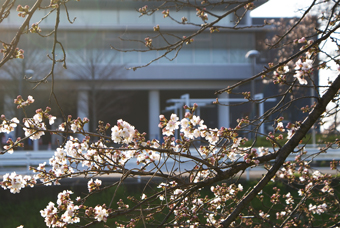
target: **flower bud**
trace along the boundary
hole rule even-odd
[[[303,37],[299,39],[298,42],[299,43],[306,43],[307,41],[305,37]]]

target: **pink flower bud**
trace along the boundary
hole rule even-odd
[[[190,118],[191,117],[191,113],[187,112],[185,114],[185,118]]]
[[[298,42],[299,43],[305,43],[307,41],[305,37],[303,37],[299,39]]]

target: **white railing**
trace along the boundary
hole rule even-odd
[[[48,167],[49,160],[54,154],[54,150],[42,150],[40,151],[16,151],[12,154],[7,153],[3,155],[0,155],[0,175],[10,172],[17,171],[17,173],[27,173],[25,174],[33,173],[29,170],[29,166],[37,166],[41,163],[45,162]],[[320,154],[314,158],[310,155],[317,153],[319,150],[316,148],[307,148],[307,154],[302,157],[303,160],[305,157],[308,162],[312,159],[315,161],[325,161],[340,160],[340,149],[330,149],[325,153]],[[181,168],[189,169],[196,164],[193,163],[182,163]],[[287,161],[293,161],[297,154],[290,154],[287,159]],[[137,163],[132,162],[127,164],[127,168],[133,168]],[[250,169],[247,169],[248,177]],[[195,151],[191,154],[195,156]],[[183,167],[187,164],[189,167]]]
[[[7,170],[15,171],[16,168],[22,167],[26,167],[26,170],[21,170],[18,172],[25,173],[30,173],[29,168],[29,166],[37,166],[41,163],[47,162],[45,163],[48,164],[49,158],[50,158],[54,155],[54,151],[48,150],[45,151],[16,151],[12,154],[7,153],[2,155],[0,155],[0,174],[5,173],[6,173],[6,169]]]

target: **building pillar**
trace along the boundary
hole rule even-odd
[[[256,117],[262,117],[264,113],[264,102],[262,102],[258,104],[254,104],[258,107],[253,111],[258,110],[257,114],[256,112],[255,115]],[[263,93],[259,93],[261,94],[255,94],[254,99],[257,100],[262,100],[264,96],[263,97]],[[265,133],[264,124],[263,122],[260,126],[259,131],[259,133],[263,135]],[[260,121],[264,120],[261,118]]]
[[[252,18],[250,14],[251,11],[248,11],[245,16],[245,19],[246,23],[244,23],[248,26],[251,26],[252,24]]]
[[[52,134],[51,137],[51,147],[53,148],[58,147],[62,144],[63,140],[63,137],[61,135],[57,134]],[[53,126],[58,127],[63,121],[63,119],[61,118],[57,118],[55,121],[55,122]]]
[[[4,114],[6,118],[10,120],[15,117],[17,117],[16,114],[16,104],[14,104],[14,98],[9,95],[10,94],[5,93],[4,96]],[[6,142],[10,137],[14,142],[16,139],[16,130],[11,132],[8,134],[4,134],[4,135]],[[22,124],[22,119],[19,119],[19,116],[18,118],[21,124]],[[17,111],[22,112],[21,108]],[[19,126],[17,126],[17,128],[22,128]],[[18,131],[20,131],[19,129]]]
[[[160,129],[158,126],[159,122],[160,108],[160,94],[159,90],[150,90],[149,93],[149,103],[148,101],[149,107],[149,139],[156,139],[160,140]]]
[[[77,111],[77,116],[81,118],[82,119],[85,117],[89,118],[89,95],[88,91],[84,90],[79,90],[81,91],[78,91]],[[89,124],[86,124],[83,129],[87,132],[89,131]],[[79,137],[82,138],[84,137]]]
[[[39,140],[41,139],[36,139],[38,140],[33,140],[33,151],[39,151]]]
[[[222,104],[220,105],[218,105],[218,125],[219,129],[221,127],[229,128],[230,124],[230,116],[229,101],[224,101],[220,103]],[[219,99],[229,99],[229,94],[227,93],[223,93],[218,96]]]

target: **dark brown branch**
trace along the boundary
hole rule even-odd
[[[22,34],[23,34],[26,28],[29,27],[29,23],[35,11],[39,8],[42,1],[43,0],[37,0],[29,12],[26,18],[23,23],[18,30],[18,31],[15,36],[12,40],[10,44],[10,49],[2,59],[0,62],[0,67],[2,67],[7,61],[11,59],[16,49]]]
[[[276,158],[275,163],[268,172],[258,183],[239,203],[231,214],[221,223],[223,227],[227,227],[238,217],[241,212],[274,176],[279,169],[282,165],[289,154],[293,152],[295,147],[297,147],[302,139],[307,133],[326,109],[326,106],[331,102],[333,98],[337,93],[340,88],[340,76],[339,74],[327,91],[318,102],[316,106],[309,115],[303,122],[292,138],[278,151],[278,155]]]

